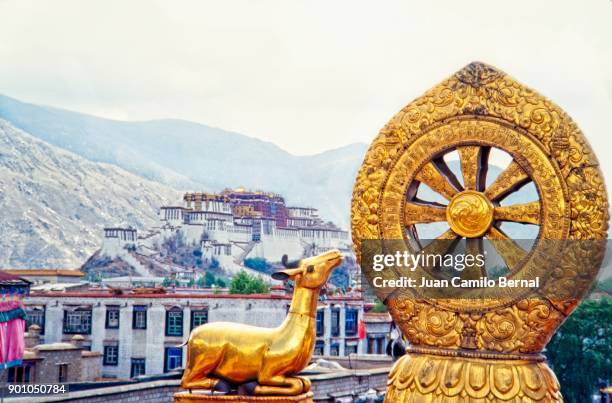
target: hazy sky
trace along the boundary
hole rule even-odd
[[[470,61],[481,60],[497,66],[560,104],[578,122],[599,154],[609,178],[612,173],[612,159],[603,155],[611,150],[612,78],[612,0],[488,1],[221,1],[168,2],[142,1],[0,1],[0,92],[26,101],[67,108],[111,118],[137,120],[171,117],[189,119],[271,141],[294,154],[308,154],[356,142],[370,142],[385,122],[405,104]]]

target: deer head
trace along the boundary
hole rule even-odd
[[[325,284],[334,268],[340,265],[342,261],[342,256],[340,251],[334,249],[319,255],[292,262],[288,262],[287,255],[283,255],[282,263],[285,268],[272,274],[272,277],[277,280],[285,280],[290,279],[295,281],[297,287],[301,287],[315,289],[320,287]]]

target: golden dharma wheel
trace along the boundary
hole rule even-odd
[[[410,345],[407,355],[397,362],[390,375],[387,401],[562,401],[557,380],[541,353],[555,331],[574,309],[595,278],[602,261],[607,237],[608,207],[605,185],[594,153],[579,128],[558,106],[495,68],[481,63],[472,63],[409,104],[391,119],[371,144],[357,177],[352,199],[352,236],[358,258],[362,259],[368,240],[396,240],[404,250],[444,253],[460,240],[469,254],[483,253],[483,240],[489,243],[504,263],[511,279],[543,279],[537,286],[520,292],[479,290],[452,298],[436,297],[413,288],[383,288],[376,290]],[[507,232],[513,224],[532,227],[532,243],[520,242]],[[425,245],[421,231],[430,223],[444,225],[433,241]],[[463,275],[474,278],[490,276],[485,265],[468,268]],[[513,195],[525,187],[533,190],[533,201],[513,200]],[[439,275],[425,266],[422,271],[401,274],[433,278]],[[490,174],[500,160],[506,163],[496,175]],[[449,167],[450,160],[456,161],[457,169]]]

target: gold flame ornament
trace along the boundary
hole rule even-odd
[[[474,254],[483,252],[483,241],[489,242],[506,265],[511,279],[542,279],[538,286],[525,291],[503,294],[485,290],[468,298],[435,298],[413,287],[375,289],[409,344],[406,355],[396,362],[389,376],[386,402],[498,402],[562,402],[559,385],[542,352],[555,331],[572,312],[595,278],[603,259],[609,219],[606,190],[596,157],[581,131],[568,115],[552,102],[492,66],[473,62],[406,106],[386,124],[370,146],[357,176],[352,199],[352,235],[355,249],[365,274],[362,246],[371,240],[398,240],[408,250],[444,253],[456,242],[465,242],[466,250]],[[504,229],[509,223],[537,226],[537,235],[530,247],[514,240]],[[443,223],[447,229],[428,245],[420,245],[420,224]],[[507,156],[509,162],[497,176],[488,180],[489,156],[494,151]],[[538,199],[525,203],[512,202],[510,196],[525,186],[535,187]],[[469,278],[483,278],[490,274],[484,266],[465,274]],[[418,188],[426,188],[438,198],[434,201],[422,200]],[[447,163],[454,155],[461,173],[455,174]],[[435,276],[424,267],[423,276]]]
[[[292,263],[283,258],[284,269],[273,274],[273,278],[280,280],[292,279],[295,283],[295,289],[290,307],[285,321],[278,328],[262,328],[237,323],[215,322],[202,325],[192,331],[188,341],[188,358],[181,385],[185,389],[203,389],[225,393],[237,388],[241,394],[249,394],[261,396],[291,396],[302,395],[306,396],[305,400],[283,399],[261,399],[225,396],[217,401],[312,401],[312,394],[303,395],[310,391],[310,380],[296,375],[306,367],[313,353],[316,339],[315,333],[317,304],[321,288],[327,281],[331,273],[342,262],[342,254],[337,250],[332,250],[320,255],[303,259]],[[175,401],[214,400],[213,398],[202,395],[181,392],[175,396]]]

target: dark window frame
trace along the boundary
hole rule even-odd
[[[119,360],[119,346],[117,345],[106,345],[103,349],[103,365],[106,366],[118,366]],[[116,350],[115,351],[115,356],[114,361],[110,361],[109,358],[109,352],[112,349]]]
[[[39,308],[41,307],[26,308],[27,321],[26,326],[26,331],[33,324],[37,324],[40,328],[40,335],[44,335],[45,328],[46,314],[46,306]],[[31,319],[39,314],[40,312],[41,321],[33,322]],[[37,315],[32,315],[36,311]]]
[[[165,347],[164,352],[164,373],[166,373],[178,368],[182,367],[182,361],[183,351],[182,347]],[[170,351],[180,351],[180,355],[173,356],[175,357],[179,357],[179,364],[173,368],[169,368],[170,361],[169,359],[169,355]]]
[[[63,329],[63,334],[85,334],[90,335],[92,330],[92,308],[78,308],[74,310],[64,310]],[[69,317],[71,316],[75,317],[80,316],[80,324],[75,324],[69,323]],[[77,312],[79,315],[76,315]]]
[[[119,306],[108,306],[106,307],[106,311],[105,328],[108,329],[119,329],[120,325],[120,310]],[[111,325],[110,321],[111,321],[110,317],[111,313],[116,313],[117,317],[116,320],[117,324],[115,325]]]
[[[330,356],[340,356],[340,344],[337,342],[332,342],[330,346]]]
[[[323,356],[325,353],[325,342],[322,340],[317,340],[315,343],[315,345],[313,353],[316,355],[318,355]]]
[[[321,337],[319,336],[324,336],[325,332],[325,322],[324,324],[325,318],[325,310],[323,309],[319,309],[318,311],[317,309],[316,320],[316,336]]]
[[[334,337],[339,337],[340,335],[340,310],[339,308],[335,308],[331,310],[331,336]]]
[[[146,359],[144,358],[132,358],[131,361],[130,372],[130,376],[131,378],[135,377],[135,376],[146,375]],[[135,369],[138,367],[142,367],[142,373],[139,373],[137,375]]]
[[[19,366],[8,368],[7,375],[7,382],[12,383],[29,383],[33,381],[32,376],[32,369],[33,365],[29,363],[24,364]]]
[[[147,329],[147,322],[148,318],[147,311],[147,307],[144,305],[134,305],[132,311],[132,329],[141,329],[139,330]],[[142,316],[144,317],[143,324],[138,323],[138,319],[137,318]]]
[[[62,364],[58,364],[58,383],[66,383],[68,380],[68,364],[66,363],[60,363]]]
[[[209,315],[208,309],[195,309],[197,310],[192,310],[190,314],[190,330],[192,330],[196,327],[200,325],[208,323],[208,319]],[[196,320],[196,315],[198,315],[199,314],[204,314],[205,316],[205,320],[197,325],[195,324]]]
[[[179,308],[175,307],[166,311],[165,336],[170,337],[182,337],[184,332],[183,326],[184,322],[184,311]]]
[[[350,308],[352,309],[346,309],[345,314],[345,336],[353,336],[357,335],[358,331],[358,319],[359,313],[357,309]]]

